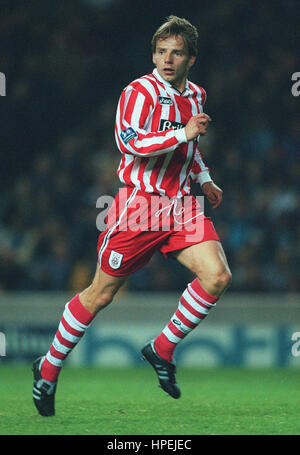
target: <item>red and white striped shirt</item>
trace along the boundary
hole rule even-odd
[[[201,184],[211,180],[208,169],[204,163],[198,148],[198,139],[187,142],[184,127],[192,116],[202,113],[206,97],[204,89],[187,80],[184,92],[180,93],[159,75],[158,70],[154,69],[153,73],[140,77],[127,86],[122,92],[117,109],[115,129],[116,142],[122,156],[117,173],[121,182],[150,193],[156,193],[170,197],[181,197],[190,193],[190,179]]]

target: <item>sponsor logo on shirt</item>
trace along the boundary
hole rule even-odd
[[[173,105],[173,102],[171,98],[169,97],[167,97],[159,96],[159,104],[164,105]]]
[[[121,131],[121,137],[122,141],[126,144],[134,137],[136,137],[138,136],[136,132],[132,127],[129,127]]]
[[[173,127],[175,130],[185,128],[183,127],[187,126],[181,123],[169,120],[161,119],[160,122],[159,127],[159,131],[165,131]]]

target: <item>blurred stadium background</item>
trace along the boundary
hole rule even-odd
[[[150,42],[153,33],[169,13],[184,16],[199,28],[199,56],[189,78],[204,87],[208,94],[206,109],[214,121],[201,146],[201,151],[215,181],[224,191],[224,203],[216,212],[206,206],[207,215],[212,216],[223,243],[233,274],[233,283],[215,311],[178,349],[178,363],[191,366],[300,367],[300,358],[291,354],[292,334],[300,331],[300,211],[300,144],[299,99],[291,94],[291,75],[300,69],[296,1],[289,0],[272,2],[200,1],[153,1],[149,3],[130,0],[53,0],[1,1],[0,34],[1,71],[6,75],[6,96],[0,99],[1,130],[0,207],[0,328],[2,334],[1,363],[29,362],[48,349],[67,299],[88,285],[93,275],[97,258],[96,199],[102,195],[114,195],[119,187],[116,171],[120,157],[114,141],[114,117],[119,96],[124,86],[137,77],[152,71]],[[174,261],[165,261],[157,254],[148,266],[133,275],[110,307],[100,314],[67,361],[75,365],[111,365],[112,360],[120,365],[140,364],[139,349],[146,340],[160,331],[176,307],[178,298],[192,276]]]

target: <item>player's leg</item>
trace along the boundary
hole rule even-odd
[[[222,245],[219,241],[209,240],[202,243],[199,243],[178,251],[175,251],[171,254],[182,264],[195,274],[200,284],[205,291],[218,299],[230,284],[231,280],[231,274],[225,253],[223,249]]]
[[[106,307],[110,303],[112,302],[114,296],[120,288],[126,281],[127,277],[119,277],[110,275],[106,273],[97,265],[96,273],[92,282],[91,285],[79,294],[79,298],[83,306],[89,311],[94,314]]]
[[[118,290],[126,280],[126,277],[116,277],[107,274],[97,265],[95,276],[90,286],[82,292],[74,296],[66,305],[56,333],[52,343],[46,355],[39,358],[33,363],[34,381],[33,396],[35,404],[40,414],[46,416],[54,415],[54,397],[58,376],[61,370],[63,362],[67,356],[77,344],[98,312],[109,304]]]
[[[80,340],[97,313],[100,310],[107,306],[112,300],[115,294],[127,278],[111,276],[106,273],[97,265],[95,276],[90,286],[80,293],[74,296],[66,305],[57,331],[52,344],[49,349],[41,366],[41,373],[43,378],[52,382],[56,381],[64,359]]]
[[[175,251],[171,254],[181,263],[195,274],[195,279],[187,286],[180,299],[178,308],[159,336],[155,339],[154,344],[155,350],[159,356],[170,362],[172,361],[175,348],[180,341],[197,326],[205,318],[229,285],[231,281],[231,274],[224,251],[220,242],[215,240],[210,240],[193,245],[178,251]]]

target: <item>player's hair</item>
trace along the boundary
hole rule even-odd
[[[187,19],[178,17],[174,15],[171,15],[166,18],[168,20],[160,26],[154,34],[152,38],[152,52],[155,53],[156,51],[156,45],[158,40],[167,38],[170,36],[176,35],[181,35],[188,49],[190,56],[197,56],[197,47],[198,33],[197,28],[190,23]]]

